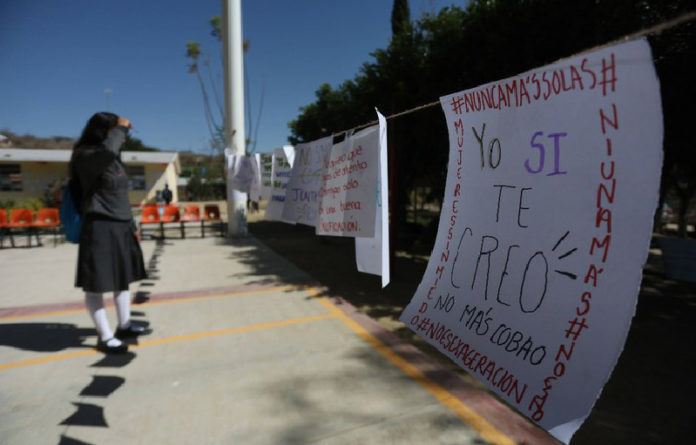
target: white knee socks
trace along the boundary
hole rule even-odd
[[[94,323],[99,336],[102,341],[107,342],[107,346],[117,346],[121,344],[121,341],[115,338],[113,333],[109,325],[103,301],[103,293],[85,292],[85,302],[89,313]]]
[[[130,312],[131,296],[130,291],[127,290],[123,291],[118,291],[114,292],[114,300],[116,308],[118,319],[118,327],[124,329],[130,327]]]

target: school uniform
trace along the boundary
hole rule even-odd
[[[125,140],[127,128],[118,126],[110,130],[108,135],[101,145],[76,147],[73,152],[71,160],[72,176],[80,190],[81,197],[80,208],[83,218],[80,237],[76,279],[75,284],[86,292],[102,292],[127,290],[130,283],[146,278],[142,250],[134,234],[137,228],[131,212],[128,196],[128,180],[124,166],[120,158],[120,148]]]

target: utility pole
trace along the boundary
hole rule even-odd
[[[244,112],[244,79],[241,0],[222,0],[223,55],[224,69],[225,109],[224,129],[225,139],[225,154],[232,154],[244,155],[246,151],[246,142]],[[228,222],[228,236],[243,236],[247,234],[246,193],[227,188]],[[231,167],[226,161],[226,170]]]

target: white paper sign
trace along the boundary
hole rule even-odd
[[[252,163],[252,168],[254,177],[251,183],[249,193],[249,197],[251,201],[260,201],[261,197],[261,187],[262,181],[260,168],[258,160],[258,157],[254,155],[250,158]]]
[[[307,225],[315,226],[318,218],[318,211],[319,191],[325,162],[333,143],[333,135],[307,143],[295,145],[295,158],[286,191],[286,196],[282,216],[284,220]]]
[[[379,171],[376,194],[375,236],[371,238],[360,237],[355,239],[357,269],[361,272],[377,275],[381,275],[383,288],[389,284],[390,278],[389,233],[389,218],[388,211],[389,207],[388,194],[387,131],[386,119],[377,111],[379,123],[378,169]]]
[[[400,320],[534,421],[566,443],[587,416],[621,353],[633,314],[651,236],[653,215],[656,208],[662,159],[663,130],[659,86],[647,40],[638,40],[565,60],[538,70],[440,98],[449,129],[450,151],[447,181],[437,239],[424,278]]]
[[[276,148],[273,153],[272,183],[271,194],[265,215],[265,220],[275,220],[280,221],[291,222],[293,221],[285,221],[282,216],[282,213],[285,200],[287,185],[290,177],[292,166],[292,162],[294,158],[294,151],[292,146],[286,146],[282,148]]]
[[[228,155],[228,162],[227,177],[228,183],[231,189],[240,191],[245,193],[249,193],[254,196],[258,196],[260,184],[260,175],[255,156],[242,155],[236,154],[234,155]]]
[[[379,172],[378,163],[379,127],[376,125],[363,130],[333,146],[325,164],[319,195],[319,214],[316,230],[317,235],[326,235],[356,237],[373,237],[375,232],[376,198],[377,177]]]
[[[273,184],[272,176],[273,168],[273,153],[257,153],[255,155],[259,168],[261,178],[260,197],[268,199],[270,198]]]

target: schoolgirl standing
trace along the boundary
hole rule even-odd
[[[95,324],[98,335],[97,349],[107,353],[120,353],[128,351],[123,339],[144,333],[144,328],[131,323],[130,316],[131,297],[128,284],[146,277],[139,233],[131,212],[128,196],[128,181],[125,168],[120,158],[120,150],[131,124],[128,119],[106,112],[100,112],[91,117],[74,147],[70,163],[72,197],[78,196],[79,208],[83,217],[77,266],[76,285],[84,290],[86,306]],[[118,320],[118,325],[115,334],[110,328],[104,307],[103,292],[113,292]]]

